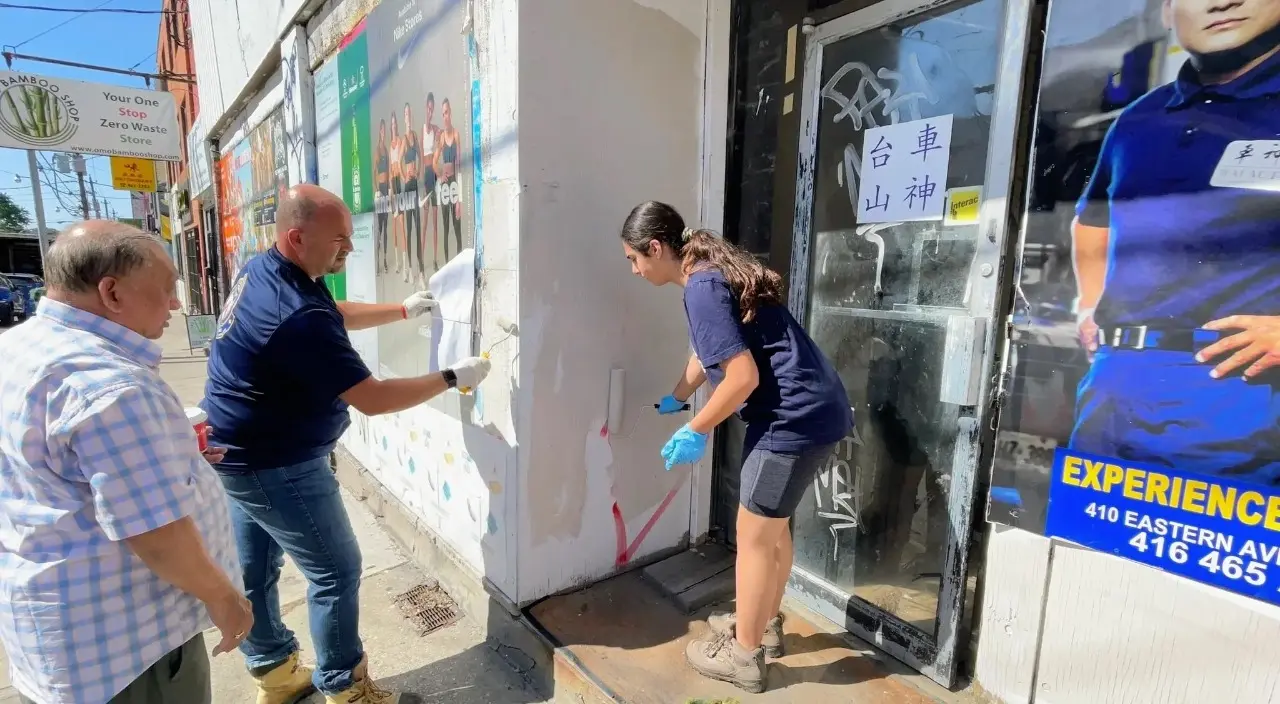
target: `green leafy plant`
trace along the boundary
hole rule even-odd
[[[8,194],[0,193],[0,231],[7,232],[21,232],[29,226],[30,217],[27,211],[16,203]]]

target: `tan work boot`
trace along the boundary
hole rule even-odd
[[[695,640],[686,647],[686,660],[695,671],[706,677],[730,683],[750,693],[762,693],[766,687],[766,665],[762,647],[753,652],[747,651],[739,644],[733,635],[726,633],[713,633],[709,640]]]
[[[312,682],[312,669],[304,666],[300,662],[299,653],[295,651],[284,661],[266,673],[254,676],[258,689],[257,704],[293,704],[315,691]]]
[[[402,695],[381,688],[369,675],[367,670],[368,660],[366,655],[356,667],[353,672],[353,684],[341,693],[326,695],[326,704],[399,704]]]
[[[777,659],[785,656],[785,647],[783,635],[783,627],[784,615],[780,613],[768,621],[762,639],[761,644],[767,657]],[[717,612],[710,615],[707,621],[712,631],[716,633],[736,635],[736,613]]]

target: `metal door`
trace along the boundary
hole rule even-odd
[[[790,594],[947,687],[954,685],[962,618],[977,586],[968,569],[982,431],[986,418],[1000,286],[1019,119],[1031,0],[887,0],[807,28],[790,307],[841,374],[855,411],[855,430],[814,484],[795,519],[796,558]],[[902,202],[871,214],[891,197]],[[888,165],[898,171],[870,171]]]

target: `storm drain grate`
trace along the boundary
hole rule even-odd
[[[393,599],[404,616],[416,627],[419,636],[425,636],[458,621],[461,615],[455,602],[435,583],[416,586]]]

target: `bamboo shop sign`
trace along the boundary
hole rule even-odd
[[[181,136],[178,132],[174,99],[169,92],[144,90],[18,72],[0,71],[0,147],[65,151],[172,161],[179,161]]]

